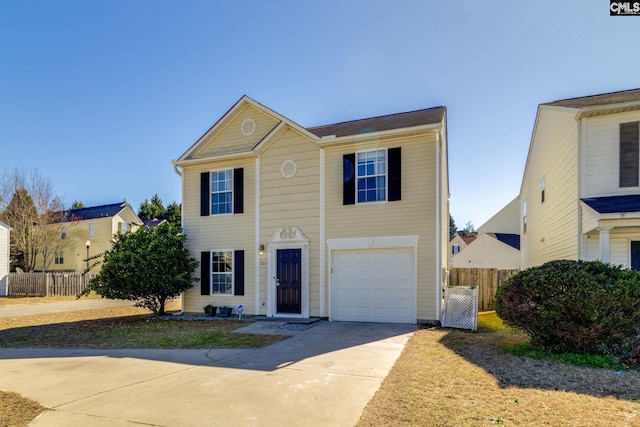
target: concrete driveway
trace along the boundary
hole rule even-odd
[[[42,349],[0,349],[0,390],[15,391],[52,409],[37,417],[32,426],[212,426],[354,426],[366,404],[377,390],[415,329],[414,325],[321,322],[276,344],[260,349],[178,350],[64,350]]]

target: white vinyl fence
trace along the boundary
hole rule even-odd
[[[40,272],[36,273],[9,273],[8,278],[8,296],[72,296],[77,295],[84,291],[88,283],[97,274],[65,273]]]

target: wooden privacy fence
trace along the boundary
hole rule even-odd
[[[97,274],[65,273],[39,272],[35,273],[32,272],[28,273],[9,273],[8,280],[8,296],[71,296],[80,294],[84,290],[88,283]]]
[[[518,272],[518,269],[499,270],[494,268],[452,268],[449,273],[449,286],[469,286],[478,287],[478,310],[490,310],[494,309],[494,298],[498,287],[507,279]]]

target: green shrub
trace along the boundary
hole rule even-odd
[[[508,279],[497,291],[495,301],[497,314],[507,325],[526,331],[530,336],[531,344],[557,353],[599,354],[614,357],[627,364],[637,364],[640,356],[640,273],[595,261],[590,262],[562,260],[552,262],[522,271]]]

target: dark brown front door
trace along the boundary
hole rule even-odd
[[[277,250],[277,276],[276,280],[277,294],[277,313],[284,313],[301,314],[301,249],[284,249],[282,250]]]

